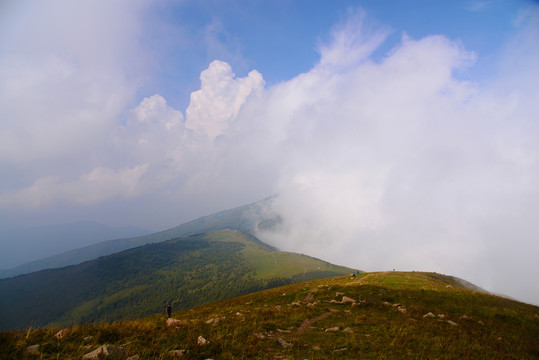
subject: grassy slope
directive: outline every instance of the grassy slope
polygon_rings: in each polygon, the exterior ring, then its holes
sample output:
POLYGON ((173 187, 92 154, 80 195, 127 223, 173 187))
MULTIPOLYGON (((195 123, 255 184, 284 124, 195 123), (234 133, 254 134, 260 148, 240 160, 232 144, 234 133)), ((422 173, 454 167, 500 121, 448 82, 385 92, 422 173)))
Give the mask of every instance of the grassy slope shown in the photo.
POLYGON ((539 307, 533 306, 460 287, 454 278, 428 273, 411 273, 390 272, 360 274, 357 278, 343 277, 297 283, 175 313, 172 317, 183 320, 185 324, 177 328, 166 328, 164 315, 157 315, 136 321, 73 328, 65 339, 57 340, 53 336, 57 329, 0 334, 0 359, 19 359, 32 358, 24 353, 26 346, 39 344, 42 359, 75 359, 105 343, 123 345, 129 356, 137 354, 144 359, 172 359, 171 350, 187 350, 186 359, 285 359, 398 359, 402 358, 445 359, 535 359, 539 357, 539 307), (330 302, 343 299, 341 293, 358 301, 357 305, 330 302), (200 335, 210 342, 202 346, 196 344, 200 335), (278 338, 293 346, 284 347, 279 344, 278 338), (338 331, 328 333, 325 329, 338 327, 338 331), (217 323, 207 324, 208 319, 220 319, 217 323), (431 311, 436 317, 423 317, 431 311), (86 336, 94 337, 84 342, 86 336))
POLYGON ((44 269, 57 268, 77 264, 115 253, 147 244, 152 244, 190 235, 226 229, 235 229, 248 233, 261 221, 268 220, 262 214, 263 210, 270 198, 255 203, 223 211, 188 222, 167 230, 143 236, 129 238, 110 240, 87 246, 79 249, 75 249, 39 260, 33 261, 8 270, 0 270, 0 279, 37 271, 44 269))
POLYGON ((316 259, 289 253, 276 252, 253 237, 235 230, 223 230, 140 247, 104 257, 78 265, 59 269, 47 270, 0 281, 0 329, 15 329, 30 326, 56 326, 139 318, 154 313, 170 301, 175 309, 182 309, 245 294, 295 281, 339 275, 350 273, 351 269, 334 266, 316 259))
POLYGON ((245 245, 241 252, 244 257, 255 270, 257 279, 288 278, 292 277, 292 281, 302 281, 317 278, 335 276, 351 273, 357 270, 331 264, 322 260, 301 254, 279 251, 274 251, 273 249, 252 236, 236 231, 228 231, 216 231, 209 234, 209 238, 213 241, 237 241, 245 245))

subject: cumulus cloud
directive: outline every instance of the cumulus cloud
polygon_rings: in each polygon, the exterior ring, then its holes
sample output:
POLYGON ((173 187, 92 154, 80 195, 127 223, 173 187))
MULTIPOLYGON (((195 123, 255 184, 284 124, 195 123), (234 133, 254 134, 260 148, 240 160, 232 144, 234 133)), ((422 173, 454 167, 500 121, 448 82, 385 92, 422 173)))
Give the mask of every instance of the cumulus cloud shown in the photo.
MULTIPOLYGON (((333 30, 331 42, 319 45, 320 61, 310 71, 266 89, 262 75, 254 70, 244 77, 236 77, 228 63, 214 60, 200 75, 201 88, 193 93, 185 113, 171 107, 161 95, 148 96, 130 110, 124 121, 115 115, 123 102, 86 95, 77 98, 107 104, 100 132, 108 141, 91 161, 83 162, 85 167, 73 176, 41 176, 22 187, 0 194, 0 206, 42 206, 57 200, 88 204, 121 198, 154 197, 162 207, 163 199, 215 211, 277 194, 269 211, 283 219, 279 227, 258 233, 261 239, 282 249, 298 251, 337 263, 368 270, 406 269, 446 272, 478 283, 487 288, 539 303, 538 289, 520 286, 515 277, 533 284, 532 275, 539 271, 534 256, 539 250, 536 239, 539 229, 535 216, 539 211, 539 150, 536 94, 538 81, 537 14, 532 11, 521 19, 521 35, 505 48, 505 54, 520 54, 516 65, 511 55, 501 57, 499 74, 492 74, 488 82, 473 84, 456 76, 461 70, 473 67, 478 55, 457 41, 438 35, 415 39, 403 34, 400 43, 383 58, 376 62, 371 57, 387 36, 387 30, 369 27, 362 12, 351 13, 349 20, 333 30)), ((85 120, 96 115, 78 102, 72 107, 83 111, 55 119, 49 112, 47 119, 60 128, 73 119, 78 125, 72 130, 91 133, 101 127, 85 120)), ((17 153, 15 138, 31 127, 4 124, 3 154, 16 153, 21 160, 26 152, 17 153)), ((53 141, 40 133, 31 139, 45 141, 44 151, 54 151, 53 141)), ((130 92, 121 76, 112 79, 121 95, 130 92)), ((3 93, 17 94, 13 80, 2 87, 3 93)), ((110 84, 104 79, 96 88, 110 84)), ((20 107, 10 113, 19 117, 20 107)), ((86 86, 74 87, 85 93, 86 86)), ((59 66, 65 73, 70 66, 59 66)), ((1 102, 6 110, 10 102, 1 102)))
MULTIPOLYGON (((527 73, 530 79, 537 78, 537 66, 527 62, 524 68, 509 68, 486 88, 457 79, 455 72, 473 64, 477 55, 464 49, 459 43, 438 35, 413 40, 405 35, 400 44, 378 64, 358 56, 346 64, 346 72, 338 62, 324 61, 325 51, 319 66, 274 90, 274 104, 282 103, 295 110, 281 126, 281 145, 288 151, 282 161, 273 209, 283 220, 280 228, 259 233, 262 239, 283 249, 300 251, 367 270, 387 269, 434 270, 465 277, 496 291, 507 291, 516 296, 539 302, 538 289, 528 289, 511 280, 515 275, 522 279, 538 271, 533 258, 539 248, 534 238, 539 232, 534 216, 539 210, 539 193, 534 185, 539 181, 536 118, 538 104, 528 101, 529 86, 536 87, 538 82, 525 80, 518 74, 527 73)), ((344 25, 336 35, 329 54, 343 51, 357 39, 362 39, 361 27, 344 25)), ((535 58, 536 50, 520 45, 519 52, 535 58)), ((525 30, 528 37, 536 31, 536 26, 525 30)))
POLYGON ((186 127, 205 135, 212 141, 228 129, 232 120, 236 117, 240 108, 245 102, 251 93, 260 93, 264 85, 264 81, 262 75, 255 70, 251 71, 247 77, 236 79, 229 64, 225 62, 216 60, 211 63, 208 68, 202 72, 200 77, 201 83, 201 89, 196 91, 191 94, 191 100, 189 106, 186 111, 186 127))

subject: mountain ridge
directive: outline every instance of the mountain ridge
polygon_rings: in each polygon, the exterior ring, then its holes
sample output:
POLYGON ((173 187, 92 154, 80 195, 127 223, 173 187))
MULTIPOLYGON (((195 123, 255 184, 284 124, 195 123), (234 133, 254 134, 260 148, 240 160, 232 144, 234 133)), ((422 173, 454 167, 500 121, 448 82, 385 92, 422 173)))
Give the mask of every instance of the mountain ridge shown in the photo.
POLYGON ((175 308, 187 308, 202 303, 220 300, 288 283, 293 281, 340 275, 352 272, 356 270, 331 264, 305 255, 276 251, 251 235, 235 230, 218 230, 209 233, 199 234, 141 246, 74 265, 56 269, 50 269, 0 280, 0 328, 7 329, 31 326, 47 326, 127 319, 149 315, 168 301, 172 301, 175 308))
POLYGON ((104 241, 37 260, 26 263, 7 270, 0 270, 0 279, 7 278, 31 272, 77 264, 104 256, 147 244, 159 242, 200 233, 207 233, 215 230, 232 229, 238 230, 248 233, 253 233, 253 229, 261 222, 271 219, 264 217, 264 210, 268 203, 274 197, 269 197, 263 200, 201 217, 166 230, 145 235, 104 241))

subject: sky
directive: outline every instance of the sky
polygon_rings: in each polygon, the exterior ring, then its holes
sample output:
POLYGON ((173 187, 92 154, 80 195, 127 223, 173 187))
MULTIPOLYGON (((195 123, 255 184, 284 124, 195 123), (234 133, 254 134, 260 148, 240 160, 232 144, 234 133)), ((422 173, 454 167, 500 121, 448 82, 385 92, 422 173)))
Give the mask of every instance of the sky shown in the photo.
MULTIPOLYGON (((258 234, 262 240, 282 249, 299 252, 366 271, 397 270, 435 271, 461 277, 487 289, 539 305, 539 289, 535 278, 539 271, 539 187, 539 3, 530 0, 394 1, 367 0, 197 1, 136 1, 0 0, 0 228, 7 230, 80 221, 163 230, 202 216, 277 195, 270 210, 284 219, 280 229, 258 234)), ((18 240, 2 238, 5 246, 18 240)))

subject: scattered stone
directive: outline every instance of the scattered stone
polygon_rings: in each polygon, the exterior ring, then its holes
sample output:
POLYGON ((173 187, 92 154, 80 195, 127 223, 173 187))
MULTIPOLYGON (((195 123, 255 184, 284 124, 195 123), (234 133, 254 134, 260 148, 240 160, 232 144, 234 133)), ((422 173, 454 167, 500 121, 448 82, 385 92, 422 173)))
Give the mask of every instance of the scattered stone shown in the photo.
POLYGON ((480 323, 478 324, 485 325, 481 320, 477 322, 480 323))
POLYGON ((314 308, 316 305, 316 303, 308 303, 307 306, 309 308, 314 308))
POLYGON ((396 308, 402 307, 401 306, 401 304, 400 303, 396 303, 396 304, 391 305, 396 308))
POLYGON ((36 345, 32 345, 27 347, 26 350, 27 353, 32 354, 40 354, 39 347, 41 345, 37 344, 36 345))
POLYGON ((134 355, 129 357, 125 360, 140 360, 140 356, 137 354, 134 355))
POLYGON ((259 332, 260 333, 254 333, 254 336, 259 339, 264 339, 266 336, 263 334, 259 332))
POLYGON ((354 333, 354 331, 349 327, 348 327, 344 329, 343 332, 348 333, 354 333))
POLYGON ((385 301, 382 303, 387 306, 391 306, 391 304, 389 302, 385 301))
POLYGON ((283 297, 287 295, 288 294, 284 293, 282 295, 283 297))
POLYGON ((346 296, 343 296, 342 298, 342 302, 343 304, 348 303, 356 303, 356 300, 353 299, 346 296))
POLYGON ((446 288, 452 288, 452 286, 451 285, 447 285, 446 288))
POLYGON ((445 315, 443 314, 438 314, 438 318, 443 319, 445 318, 445 315))
POLYGON ((293 302, 289 305, 294 306, 299 306, 302 305, 298 302, 293 302))
POLYGON ((467 316, 468 315, 464 315, 460 317, 460 319, 469 320, 471 320, 471 317, 467 316))
POLYGON ((313 346, 313 350, 317 351, 321 350, 321 347, 317 346, 313 346))
POLYGON ((199 336, 197 340, 197 344, 201 346, 206 344, 209 342, 206 339, 201 336, 199 336))
POLYGON ((399 307, 398 310, 402 313, 406 313, 407 311, 407 309, 405 308, 399 307))
POLYGON ((234 315, 239 316, 245 316, 240 312, 238 312, 234 315))
POLYGON ((309 301, 313 299, 314 295, 312 292, 310 292, 305 296, 304 301, 309 301))
POLYGON ((121 347, 107 344, 101 346, 95 350, 83 356, 83 359, 98 359, 102 357, 106 357, 110 356, 117 357, 121 357, 126 355, 126 350, 121 347))
POLYGON ((94 339, 94 337, 92 336, 86 336, 88 337, 84 337, 83 340, 86 341, 90 341, 94 339))
POLYGON ((185 354, 186 354, 187 351, 185 350, 173 350, 169 352, 173 357, 181 357, 185 354))
POLYGON ((453 326, 458 326, 458 324, 450 320, 447 320, 447 324, 448 323, 453 326))
POLYGON ((351 310, 347 309, 348 310, 344 310, 344 312, 350 314, 351 312, 351 310))
POLYGON ((281 309, 281 305, 277 305, 274 307, 278 310, 280 310, 281 309))
MULTIPOLYGON (((166 326, 170 327, 175 326, 173 327, 178 327, 182 325, 185 325, 185 322, 181 320, 170 318, 168 318, 166 322, 166 326)), ((193 321, 192 319, 191 321, 193 321)))
POLYGON ((417 322, 417 320, 412 318, 409 318, 410 321, 417 322))
POLYGON ((281 346, 286 348, 287 347, 291 347, 294 345, 292 344, 287 342, 281 338, 278 338, 278 341, 281 346))
POLYGON ((334 299, 329 302, 331 303, 340 303, 340 302, 334 299))
POLYGON ((431 312, 429 312, 424 315, 423 316, 424 318, 429 317, 433 317, 434 319, 435 315, 431 312))
POLYGON ((336 349, 335 348, 334 352, 338 352, 347 350, 347 349, 345 346, 344 348, 336 349))
POLYGON ((339 331, 339 327, 331 327, 333 328, 328 328, 324 331, 327 332, 337 332, 339 331))
POLYGON ((68 327, 57 332, 54 336, 55 338, 60 339, 65 338, 69 332, 69 331, 68 327))
POLYGON ((218 318, 211 318, 205 321, 205 323, 209 325, 212 324, 216 324, 221 320, 218 318))
POLYGON ((288 330, 277 329, 277 332, 282 333, 292 333, 290 332, 292 331, 288 330))
POLYGON ((335 298, 336 297, 342 296, 345 294, 342 292, 336 292, 335 298))

